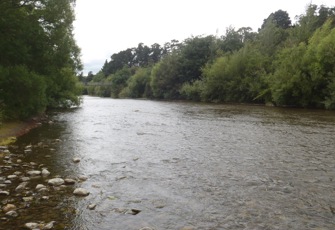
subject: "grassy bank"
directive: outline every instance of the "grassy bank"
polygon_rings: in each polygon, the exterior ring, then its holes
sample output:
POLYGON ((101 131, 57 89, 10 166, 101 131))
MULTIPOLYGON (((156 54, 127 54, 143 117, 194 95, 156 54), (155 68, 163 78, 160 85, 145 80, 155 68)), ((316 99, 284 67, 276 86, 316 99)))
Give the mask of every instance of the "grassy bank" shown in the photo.
POLYGON ((21 121, 12 121, 10 122, 5 122, 0 125, 0 146, 4 145, 8 145, 16 141, 16 137, 20 136, 26 133, 30 130, 38 125, 38 122, 34 121, 29 121, 25 122, 21 121))

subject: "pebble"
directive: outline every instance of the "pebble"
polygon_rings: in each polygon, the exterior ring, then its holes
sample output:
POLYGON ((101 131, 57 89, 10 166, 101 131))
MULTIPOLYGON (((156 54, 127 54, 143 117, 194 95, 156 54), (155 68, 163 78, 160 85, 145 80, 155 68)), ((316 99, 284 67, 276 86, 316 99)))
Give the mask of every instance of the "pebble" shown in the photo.
POLYGON ((53 228, 54 226, 55 221, 52 221, 48 223, 43 227, 43 230, 48 230, 53 228))
POLYGON ((41 171, 37 170, 32 170, 34 171, 28 171, 27 174, 32 177, 34 176, 38 176, 41 175, 41 171))
POLYGON ((89 206, 88 204, 88 209, 93 210, 96 208, 96 204, 90 204, 89 206))
POLYGON ((42 184, 38 184, 36 187, 36 190, 40 190, 44 188, 46 188, 46 186, 42 184))
POLYGON ((76 157, 74 158, 73 159, 74 164, 75 163, 79 163, 80 162, 80 158, 76 157))
POLYGON ((89 177, 83 176, 79 176, 78 179, 82 181, 86 181, 88 178, 89 177))
POLYGON ((50 173, 47 169, 43 169, 41 173, 43 177, 46 177, 50 175, 50 173))
POLYGON ((65 183, 63 179, 61 178, 54 178, 49 180, 48 179, 48 184, 54 186, 59 186, 64 184, 65 183))
POLYGON ((21 199, 25 202, 29 202, 33 201, 34 198, 32 197, 24 197, 21 199))
POLYGON ((80 188, 76 188, 73 193, 74 195, 81 196, 88 196, 89 194, 89 193, 86 189, 80 188))
POLYGON ((49 192, 48 188, 43 188, 39 190, 38 191, 38 192, 43 193, 49 192))
POLYGON ((3 195, 8 196, 10 193, 7 191, 0 191, 0 195, 3 195))
POLYGON ((16 188, 15 191, 18 192, 24 190, 28 184, 28 182, 24 182, 20 183, 16 188))
POLYGON ((68 178, 64 180, 65 182, 65 184, 70 185, 72 185, 76 183, 76 180, 68 178))
POLYGON ((38 223, 26 223, 24 226, 29 229, 39 229, 39 227, 40 227, 38 223))
POLYGON ((25 148, 24 153, 31 153, 32 151, 32 149, 26 149, 25 148))
POLYGON ((13 180, 11 179, 16 179, 17 177, 17 175, 10 175, 6 177, 8 178, 6 179, 13 180))
POLYGON ((28 177, 23 177, 19 179, 21 180, 19 181, 25 182, 30 180, 30 178, 28 177))
POLYGON ((14 172, 13 174, 18 176, 22 174, 22 172, 18 171, 14 172))
POLYGON ((16 209, 16 206, 12 204, 8 204, 3 207, 3 212, 8 213, 6 212, 12 211, 16 209))
POLYGON ((17 217, 18 215, 18 213, 17 212, 13 210, 13 211, 6 212, 5 215, 11 217, 17 217))

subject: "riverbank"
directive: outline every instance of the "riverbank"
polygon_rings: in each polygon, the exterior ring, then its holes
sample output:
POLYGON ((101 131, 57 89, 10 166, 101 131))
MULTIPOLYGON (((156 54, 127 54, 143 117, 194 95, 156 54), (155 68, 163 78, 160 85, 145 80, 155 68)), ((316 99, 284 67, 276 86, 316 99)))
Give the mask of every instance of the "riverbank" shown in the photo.
POLYGON ((3 145, 8 145, 16 141, 16 138, 20 136, 41 125, 41 122, 45 120, 45 117, 36 117, 26 121, 17 121, 5 122, 0 125, 0 146, 3 145))

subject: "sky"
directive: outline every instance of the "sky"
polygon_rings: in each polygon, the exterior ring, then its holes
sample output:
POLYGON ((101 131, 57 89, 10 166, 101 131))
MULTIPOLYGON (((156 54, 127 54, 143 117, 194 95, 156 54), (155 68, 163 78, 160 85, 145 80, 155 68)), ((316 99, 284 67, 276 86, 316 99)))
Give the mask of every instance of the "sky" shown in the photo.
POLYGON ((84 65, 84 75, 91 71, 96 74, 102 67, 106 59, 109 61, 112 54, 117 53, 128 48, 136 47, 140 43, 150 46, 155 43, 162 45, 174 39, 182 41, 193 36, 205 35, 224 35, 227 27, 231 26, 237 29, 243 27, 251 27, 255 32, 262 24, 264 19, 277 10, 282 10, 287 11, 293 23, 295 20, 295 16, 304 14, 306 8, 310 3, 318 5, 324 5, 331 7, 335 5, 334 0, 239 0, 232 0, 228 1, 222 0, 77 0, 75 9, 76 19, 74 23, 74 35, 78 45, 81 49, 81 58, 84 65))

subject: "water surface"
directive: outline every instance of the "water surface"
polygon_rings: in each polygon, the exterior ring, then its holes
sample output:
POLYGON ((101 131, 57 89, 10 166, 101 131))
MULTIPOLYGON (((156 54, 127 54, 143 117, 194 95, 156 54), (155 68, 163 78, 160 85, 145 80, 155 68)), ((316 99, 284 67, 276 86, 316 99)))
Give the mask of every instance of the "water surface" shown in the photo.
POLYGON ((60 201, 62 209, 56 209, 56 213, 67 206, 75 211, 68 213, 68 218, 64 218, 66 229, 140 229, 146 227, 155 229, 335 229, 335 113, 321 110, 287 109, 241 105, 226 105, 174 102, 162 102, 139 100, 120 100, 85 97, 82 106, 69 112, 60 112, 53 114, 54 124, 44 125, 19 139, 18 145, 35 144, 39 142, 51 143, 56 139, 62 139, 61 144, 53 145, 54 151, 40 150, 28 156, 29 160, 34 160, 46 164, 50 171, 63 177, 85 175, 89 180, 75 186, 88 189, 91 193, 87 198, 77 198, 65 193, 60 201), (72 163, 72 157, 81 157, 81 162, 77 164, 72 163), (89 210, 86 206, 93 203, 97 205, 96 210, 89 210), (44 158, 47 153, 52 158, 44 158))

